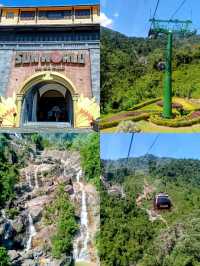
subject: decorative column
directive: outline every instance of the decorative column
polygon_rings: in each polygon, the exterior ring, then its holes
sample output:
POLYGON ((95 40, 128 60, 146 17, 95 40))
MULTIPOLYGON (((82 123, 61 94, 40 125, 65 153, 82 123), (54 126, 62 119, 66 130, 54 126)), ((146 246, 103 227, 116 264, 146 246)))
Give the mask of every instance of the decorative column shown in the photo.
POLYGON ((73 125, 75 129, 77 126, 77 119, 76 121, 77 109, 78 109, 77 104, 79 96, 78 94, 74 94, 73 96, 72 94, 73 108, 73 125))
POLYGON ((16 126, 19 127, 20 127, 20 123, 21 109, 22 108, 23 96, 25 95, 21 94, 17 94, 16 97, 16 103, 17 111, 16 122, 16 126))

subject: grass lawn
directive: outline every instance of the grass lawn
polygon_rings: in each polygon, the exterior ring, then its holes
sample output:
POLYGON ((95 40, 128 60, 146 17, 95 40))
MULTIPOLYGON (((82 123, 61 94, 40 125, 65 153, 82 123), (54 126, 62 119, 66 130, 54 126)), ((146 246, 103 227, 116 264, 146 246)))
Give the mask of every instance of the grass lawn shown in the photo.
POLYGON ((142 132, 153 132, 170 133, 189 133, 200 132, 200 124, 195 125, 187 127, 180 127, 176 128, 171 127, 159 126, 147 121, 140 121, 137 123, 142 132))
MULTIPOLYGON (((183 127, 175 128, 170 127, 158 126, 154 124, 147 121, 138 121, 140 122, 136 122, 136 126, 137 124, 141 130, 141 132, 152 132, 169 133, 195 133, 200 132, 200 124, 195 125, 187 127, 183 127)), ((103 133, 112 133, 117 132, 117 127, 111 127, 113 128, 108 128, 100 131, 103 133)))

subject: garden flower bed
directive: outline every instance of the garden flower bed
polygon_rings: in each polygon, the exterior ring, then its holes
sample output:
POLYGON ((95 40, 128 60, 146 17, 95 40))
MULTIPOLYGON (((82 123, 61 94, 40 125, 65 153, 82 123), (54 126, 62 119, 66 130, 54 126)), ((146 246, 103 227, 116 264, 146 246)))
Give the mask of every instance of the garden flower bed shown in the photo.
POLYGON ((192 125, 200 123, 200 111, 196 111, 192 112, 188 115, 184 116, 180 116, 173 119, 166 119, 161 116, 161 114, 157 115, 153 115, 150 117, 150 121, 155 124, 158 125, 162 126, 175 127, 183 127, 192 126, 192 125))
POLYGON ((108 128, 115 127, 122 121, 125 121, 129 120, 135 122, 142 120, 148 120, 150 116, 150 113, 134 112, 134 116, 132 112, 132 117, 131 115, 123 116, 114 116, 108 119, 100 120, 100 129, 104 129, 108 128))

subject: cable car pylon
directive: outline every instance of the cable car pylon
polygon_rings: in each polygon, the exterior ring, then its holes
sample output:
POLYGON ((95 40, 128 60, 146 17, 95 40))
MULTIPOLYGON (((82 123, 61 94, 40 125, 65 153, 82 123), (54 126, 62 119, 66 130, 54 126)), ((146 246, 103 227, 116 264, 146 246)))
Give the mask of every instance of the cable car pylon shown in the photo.
POLYGON ((183 37, 190 36, 196 34, 196 30, 191 30, 192 22, 191 20, 180 20, 176 19, 172 20, 173 19, 167 20, 162 20, 153 18, 153 19, 148 20, 151 22, 151 27, 149 33, 149 38, 156 38, 160 35, 164 34, 167 35, 167 43, 165 59, 165 75, 163 93, 163 117, 168 119, 172 118, 172 57, 173 41, 173 37, 175 34, 181 37, 182 36, 183 37))

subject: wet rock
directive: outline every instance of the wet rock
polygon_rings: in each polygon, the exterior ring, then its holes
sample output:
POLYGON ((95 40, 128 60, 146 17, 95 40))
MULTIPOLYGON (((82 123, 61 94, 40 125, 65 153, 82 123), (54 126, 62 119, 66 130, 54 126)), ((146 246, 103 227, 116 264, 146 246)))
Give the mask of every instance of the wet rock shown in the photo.
POLYGON ((55 184, 54 186, 51 186, 46 189, 46 194, 49 195, 53 193, 56 189, 56 188, 55 184))
POLYGON ((54 259, 50 258, 46 259, 43 259, 44 263, 43 261, 44 264, 41 263, 41 265, 56 266, 67 266, 71 265, 72 258, 71 257, 63 256, 63 258, 59 259, 54 259))
POLYGON ((52 236, 52 235, 55 231, 55 229, 53 225, 49 225, 51 226, 46 226, 43 228, 38 232, 37 233, 33 238, 32 241, 32 246, 37 252, 41 250, 44 246, 46 247, 51 245, 50 240, 50 236, 52 236))
POLYGON ((4 233, 3 231, 4 239, 7 240, 13 238, 14 234, 14 230, 11 222, 7 220, 6 221, 4 224, 4 233))
POLYGON ((57 179, 58 183, 63 183, 65 185, 72 185, 72 183, 71 176, 59 176, 57 179))
POLYGON ((32 259, 34 259, 34 254, 32 250, 30 250, 26 252, 23 254, 23 259, 27 260, 32 259))
POLYGON ((54 184, 55 183, 51 180, 49 181, 45 184, 49 187, 53 186, 54 184))
POLYGON ((8 254, 12 263, 15 261, 20 260, 18 259, 22 256, 15 250, 10 250, 9 249, 8 254))
POLYGON ((0 237, 2 237, 4 233, 4 224, 0 224, 0 237))
POLYGON ((40 249, 34 250, 33 255, 34 259, 36 260, 41 257, 42 257, 44 252, 43 252, 42 248, 40 249))
POLYGON ((25 231, 25 229, 27 222, 27 218, 24 214, 19 216, 12 222, 12 225, 14 229, 16 232, 16 233, 20 233, 24 231, 25 231))
POLYGON ((32 260, 26 259, 28 260, 24 260, 21 265, 22 266, 38 266, 39 264, 33 260, 32 260))
POLYGON ((49 196, 45 195, 43 196, 37 197, 28 202, 27 205, 28 208, 32 218, 34 222, 34 223, 39 221, 40 220, 42 216, 42 212, 45 205, 49 202, 50 198, 49 196))
POLYGON ((74 194, 74 190, 72 185, 67 185, 65 188, 65 192, 69 194, 69 195, 73 195, 74 194))
POLYGON ((13 237, 11 241, 12 245, 12 248, 16 250, 20 250, 25 248, 27 240, 26 232, 22 233, 24 234, 20 233, 22 234, 17 234, 13 237))

